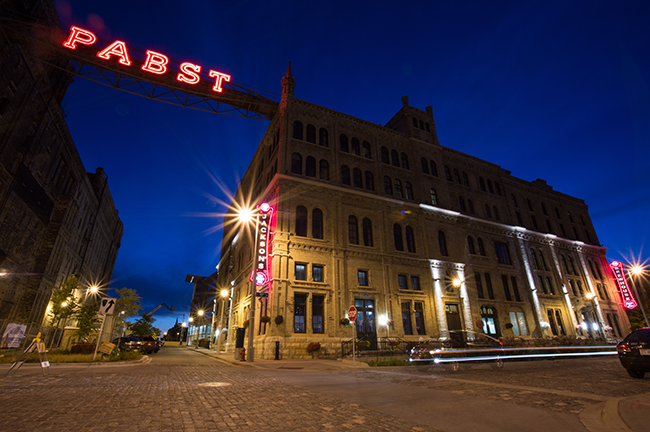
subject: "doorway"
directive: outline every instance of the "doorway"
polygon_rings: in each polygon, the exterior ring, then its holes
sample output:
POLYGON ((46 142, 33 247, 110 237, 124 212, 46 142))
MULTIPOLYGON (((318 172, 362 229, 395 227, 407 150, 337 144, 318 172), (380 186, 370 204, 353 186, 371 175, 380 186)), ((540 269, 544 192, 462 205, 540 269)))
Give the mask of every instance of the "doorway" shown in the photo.
POLYGON ((357 310, 357 317, 356 321, 357 333, 357 338, 369 341, 370 345, 369 349, 377 349, 377 339, 375 315, 374 300, 366 299, 355 299, 355 306, 357 310))

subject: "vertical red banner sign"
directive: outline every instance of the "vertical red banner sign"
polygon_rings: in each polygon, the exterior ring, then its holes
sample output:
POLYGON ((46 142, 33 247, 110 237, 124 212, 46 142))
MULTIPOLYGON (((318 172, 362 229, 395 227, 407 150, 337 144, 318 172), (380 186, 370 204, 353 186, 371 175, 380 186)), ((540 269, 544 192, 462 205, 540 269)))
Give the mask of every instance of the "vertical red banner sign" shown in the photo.
POLYGON ((631 292, 626 280, 625 275, 625 270, 622 262, 615 261, 610 263, 610 267, 614 276, 615 281, 619 289, 620 294, 623 301, 624 307, 628 309, 635 309, 638 305, 631 292))
POLYGON ((270 250, 272 245, 270 235, 270 231, 273 212, 273 208, 267 203, 263 203, 258 206, 257 239, 254 265, 251 277, 256 286, 262 286, 269 282, 270 278, 270 265, 269 258, 270 250))

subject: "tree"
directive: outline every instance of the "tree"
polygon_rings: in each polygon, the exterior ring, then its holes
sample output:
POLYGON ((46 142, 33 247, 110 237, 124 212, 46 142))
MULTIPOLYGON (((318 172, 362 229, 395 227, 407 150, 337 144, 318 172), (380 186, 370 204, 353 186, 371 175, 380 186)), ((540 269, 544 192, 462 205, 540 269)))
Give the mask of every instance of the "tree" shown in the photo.
POLYGON ((79 321, 77 323, 78 329, 75 334, 79 339, 79 341, 86 341, 89 336, 97 331, 97 327, 101 320, 100 319, 98 313, 98 304, 94 302, 84 304, 80 307, 74 317, 79 321))
MULTIPOLYGON (((49 312, 51 319, 51 326, 55 331, 59 329, 61 323, 65 323, 67 319, 74 315, 78 306, 74 293, 75 290, 79 289, 80 283, 74 275, 65 281, 59 289, 55 289, 52 294, 50 299, 52 306, 49 312)), ((50 350, 54 344, 55 337, 52 337, 50 345, 50 350)))
POLYGON ((153 323, 155 322, 155 318, 148 314, 143 314, 141 318, 135 323, 130 326, 131 334, 142 336, 156 336, 161 333, 159 329, 153 327, 153 323))
MULTIPOLYGON (((646 327, 647 325, 640 306, 639 306, 634 309, 630 310, 626 310, 630 323, 632 330, 646 327)), ((644 300, 643 305, 644 309, 647 315, 650 309, 650 299, 649 299, 645 301, 644 300)), ((641 303, 641 299, 639 299, 639 303, 641 303)))
POLYGON ((127 328, 130 324, 128 319, 139 315, 141 308, 141 298, 134 289, 125 288, 115 290, 119 297, 116 302, 114 317, 114 328, 117 328, 119 333, 121 329, 127 328))

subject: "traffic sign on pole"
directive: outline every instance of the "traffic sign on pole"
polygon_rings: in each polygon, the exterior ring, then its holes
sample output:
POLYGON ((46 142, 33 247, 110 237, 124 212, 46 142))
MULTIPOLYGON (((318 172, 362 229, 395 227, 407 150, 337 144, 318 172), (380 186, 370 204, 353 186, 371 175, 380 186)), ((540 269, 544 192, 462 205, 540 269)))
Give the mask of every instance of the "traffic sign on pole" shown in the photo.
POLYGON ((98 312, 99 314, 108 315, 112 315, 115 309, 116 299, 114 298, 103 298, 100 303, 99 311, 98 312))
POLYGON ((355 306, 350 306, 350 307, 348 310, 347 315, 350 322, 355 322, 356 320, 357 314, 357 310, 355 306))

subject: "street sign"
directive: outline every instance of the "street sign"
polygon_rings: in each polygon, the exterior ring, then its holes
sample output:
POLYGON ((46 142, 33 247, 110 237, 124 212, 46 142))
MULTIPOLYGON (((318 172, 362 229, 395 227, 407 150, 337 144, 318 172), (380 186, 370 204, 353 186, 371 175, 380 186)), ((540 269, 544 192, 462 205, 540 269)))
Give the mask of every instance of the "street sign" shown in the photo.
POLYGON ((116 299, 114 298, 103 298, 100 303, 99 312, 97 313, 101 314, 106 315, 111 315, 113 314, 115 309, 116 299))
POLYGON ((268 292, 264 292, 264 293, 257 292, 256 295, 258 297, 264 298, 268 298, 268 292))
POLYGON ((350 306, 350 307, 348 310, 347 315, 350 322, 355 322, 356 320, 357 314, 357 310, 355 306, 350 306))

